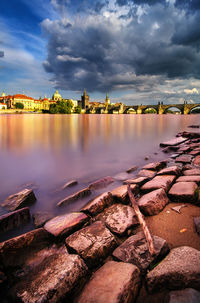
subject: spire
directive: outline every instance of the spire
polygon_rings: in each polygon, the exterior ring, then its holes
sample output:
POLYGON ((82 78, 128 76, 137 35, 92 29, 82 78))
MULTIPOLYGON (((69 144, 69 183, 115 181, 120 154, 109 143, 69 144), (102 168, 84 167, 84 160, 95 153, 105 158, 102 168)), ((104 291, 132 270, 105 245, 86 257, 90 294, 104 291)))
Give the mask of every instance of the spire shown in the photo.
POLYGON ((87 95, 86 90, 85 88, 84 90, 84 96, 86 96, 87 95))

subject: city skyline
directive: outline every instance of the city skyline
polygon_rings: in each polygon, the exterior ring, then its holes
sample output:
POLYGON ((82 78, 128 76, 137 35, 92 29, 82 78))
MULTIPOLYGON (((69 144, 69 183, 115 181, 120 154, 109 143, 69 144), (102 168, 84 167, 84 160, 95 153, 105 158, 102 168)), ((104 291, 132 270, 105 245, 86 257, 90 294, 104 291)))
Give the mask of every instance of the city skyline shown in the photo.
POLYGON ((0 67, 1 79, 0 90, 9 94, 24 93, 38 99, 40 95, 51 96, 55 89, 58 89, 63 96, 76 99, 80 99, 80 94, 85 87, 92 100, 100 101, 105 98, 105 92, 109 93, 110 98, 117 102, 121 101, 127 104, 149 104, 161 102, 168 103, 199 102, 200 84, 200 53, 199 49, 200 33, 199 27, 200 5, 198 1, 168 0, 139 1, 135 0, 97 0, 93 1, 67 0, 32 0, 12 0, 8 3, 4 1, 0 3, 0 23, 1 27, 0 40, 0 67))

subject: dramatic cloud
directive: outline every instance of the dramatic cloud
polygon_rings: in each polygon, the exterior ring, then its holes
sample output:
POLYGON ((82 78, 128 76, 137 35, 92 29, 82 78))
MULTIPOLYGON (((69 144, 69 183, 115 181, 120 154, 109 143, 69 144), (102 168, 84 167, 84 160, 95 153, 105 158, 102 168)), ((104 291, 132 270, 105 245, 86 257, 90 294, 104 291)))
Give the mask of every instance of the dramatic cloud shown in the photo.
MULTIPOLYGON (((44 64, 45 70, 53 75, 52 80, 55 86, 64 90, 82 90, 84 87, 90 91, 110 91, 126 89, 133 89, 137 91, 149 91, 156 88, 160 85, 164 85, 167 79, 200 79, 200 56, 199 45, 200 37, 198 12, 190 15, 180 8, 177 1, 175 7, 173 1, 118 1, 114 11, 109 1, 93 1, 93 8, 97 3, 101 4, 101 9, 92 14, 87 16, 79 14, 71 18, 66 16, 56 20, 45 19, 41 25, 48 38, 48 56, 44 64), (133 2, 137 7, 135 13, 131 14, 129 4, 133 2), (144 9, 138 4, 148 4, 144 9), (167 3, 164 10, 162 6, 167 3), (123 5, 123 10, 119 9, 123 5)), ((57 5, 64 4, 66 9, 70 2, 56 0, 57 5)))
POLYGON ((193 11, 200 10, 200 1, 198 0, 176 0, 176 1, 175 5, 180 8, 190 10, 195 10, 193 11))
POLYGON ((2 51, 0 51, 0 58, 3 57, 4 57, 4 52, 2 51))
POLYGON ((191 89, 184 89, 184 92, 187 94, 199 94, 199 91, 195 88, 191 89))

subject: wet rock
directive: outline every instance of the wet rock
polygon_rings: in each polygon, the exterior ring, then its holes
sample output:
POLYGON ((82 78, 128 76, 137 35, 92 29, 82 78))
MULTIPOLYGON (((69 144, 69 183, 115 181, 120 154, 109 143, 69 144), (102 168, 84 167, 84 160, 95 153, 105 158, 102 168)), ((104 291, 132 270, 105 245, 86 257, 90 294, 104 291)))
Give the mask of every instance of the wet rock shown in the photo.
POLYGON ((72 212, 74 213, 69 213, 52 218, 52 219, 45 223, 44 228, 46 231, 53 235, 57 237, 59 236, 68 235, 83 226, 83 224, 87 222, 89 219, 89 217, 83 213, 79 212, 72 212))
POLYGON ((113 178, 109 176, 105 177, 94 182, 90 184, 89 185, 89 189, 91 190, 95 190, 103 188, 107 186, 115 181, 114 178, 113 178))
POLYGON ((142 169, 149 170, 158 171, 166 166, 166 161, 162 161, 160 162, 156 162, 150 163, 144 166, 142 169))
POLYGON ((160 188, 142 196, 137 202, 140 209, 145 215, 155 215, 162 211, 164 207, 168 204, 169 200, 164 189, 160 188))
POLYGON ((184 171, 184 175, 187 176, 200 175, 200 169, 194 168, 190 169, 184 171))
POLYGON ((200 150, 194 150, 190 152, 189 155, 196 156, 200 155, 200 150))
POLYGON ((78 184, 77 180, 72 180, 63 185, 62 190, 63 188, 63 190, 67 188, 72 187, 78 184))
POLYGON ((175 161, 175 162, 179 162, 184 164, 189 163, 191 163, 191 161, 193 157, 190 155, 184 155, 186 154, 182 155, 176 158, 175 161))
MULTIPOLYGON (((111 191, 113 197, 115 201, 120 202, 126 203, 125 202, 127 201, 128 197, 127 185, 123 185, 121 186, 116 188, 111 191)), ((130 185, 131 191, 135 194, 137 194, 138 190, 138 186, 136 184, 132 184, 130 185)))
POLYGON ((179 202, 195 202, 196 198, 196 196, 195 192, 198 187, 196 183, 194 182, 178 182, 173 185, 168 193, 169 197, 172 201, 179 202))
POLYGON ((21 302, 26 303, 31 303, 40 302, 47 303, 51 302, 53 303, 60 302, 60 300, 71 294, 76 286, 87 273, 88 270, 86 265, 80 257, 76 255, 69 255, 65 247, 62 247, 52 254, 54 255, 47 256, 41 264, 31 272, 21 281, 16 285, 13 291, 15 294, 15 299, 21 302))
POLYGON ((125 234, 126 231, 132 227, 136 226, 138 225, 138 221, 135 213, 133 208, 129 206, 120 204, 114 204, 105 210, 102 214, 98 215, 97 220, 101 220, 111 232, 116 234, 120 236, 125 234))
POLYGON ((186 153, 190 151, 191 147, 190 149, 190 146, 182 146, 184 147, 180 147, 178 150, 178 152, 182 153, 186 153))
POLYGON ((30 215, 29 208, 28 207, 8 213, 1 216, 0 217, 0 233, 7 231, 20 226, 21 225, 27 223, 30 219, 30 215))
POLYGON ((160 144, 161 147, 170 146, 178 145, 188 140, 187 139, 187 138, 182 137, 179 137, 172 139, 168 141, 161 143, 160 144))
POLYGON ((85 188, 69 196, 57 203, 57 206, 61 206, 75 201, 82 198, 89 196, 91 194, 91 190, 89 188, 85 188))
POLYGON ((29 189, 25 189, 15 194, 11 195, 2 203, 1 202, 1 206, 8 208, 11 211, 13 211, 26 206, 31 203, 32 203, 36 201, 36 198, 34 194, 33 190, 29 189))
POLYGON ((136 185, 140 186, 144 184, 148 181, 149 181, 149 178, 145 177, 137 177, 139 178, 128 179, 123 182, 125 184, 138 184, 136 185))
POLYGON ((104 208, 108 207, 109 206, 113 203, 113 197, 111 193, 109 192, 107 192, 102 194, 96 198, 88 202, 81 210, 83 212, 92 216, 96 215, 104 210, 104 208))
POLYGON ((196 230, 199 235, 200 235, 200 217, 195 217, 193 218, 196 230))
POLYGON ((138 176, 150 178, 153 178, 156 174, 156 172, 151 170, 146 170, 142 169, 138 174, 138 176))
POLYGON ((138 168, 138 166, 134 166, 126 170, 127 173, 131 173, 137 170, 138 168))
POLYGON ((51 240, 51 238, 48 232, 42 228, 40 228, 26 233, 17 237, 11 239, 4 242, 0 243, 0 267, 15 267, 20 266, 25 263, 25 261, 30 251, 33 251, 41 249, 49 244, 51 240))
POLYGON ((91 302, 100 303, 121 303, 119 302, 127 303, 134 302, 137 295, 140 284, 140 273, 138 268, 134 265, 120 262, 109 261, 100 268, 92 277, 90 281, 86 285, 76 303, 93 303, 91 302))
POLYGON ((53 214, 52 214, 48 212, 38 212, 32 215, 33 219, 34 225, 36 228, 42 227, 45 223, 53 217, 53 214))
POLYGON ((123 173, 119 173, 114 176, 115 179, 121 181, 122 181, 126 180, 129 176, 130 175, 126 172, 121 172, 123 173))
POLYGON ((194 289, 190 288, 185 288, 187 289, 171 291, 169 294, 169 299, 166 301, 169 303, 199 303, 200 301, 200 292, 194 289))
POLYGON ((130 237, 118 247, 114 250, 113 255, 114 257, 123 262, 135 264, 142 272, 144 272, 154 263, 159 259, 159 260, 165 256, 169 251, 169 247, 165 239, 155 236, 152 235, 152 237, 155 249, 155 255, 153 256, 150 255, 147 242, 143 232, 140 232, 130 237))
POLYGON ((147 286, 150 293, 164 289, 177 289, 191 287, 191 288, 200 289, 200 252, 192 247, 182 246, 183 247, 173 248, 167 257, 151 271, 146 275, 147 286))
POLYGON ((162 152, 166 153, 170 153, 171 151, 172 150, 168 147, 166 147, 162 149, 162 152))
POLYGON ((193 161, 193 164, 196 166, 200 166, 200 155, 198 157, 197 155, 193 161))
POLYGON ((169 157, 173 159, 178 158, 176 157, 180 155, 179 154, 175 153, 177 154, 173 154, 169 157))
POLYGON ((176 176, 172 175, 160 175, 155 177, 151 180, 144 184, 141 188, 141 189, 143 192, 147 192, 155 190, 161 188, 165 189, 165 191, 168 191, 171 185, 176 178, 176 176))
POLYGON ((112 251, 116 247, 116 242, 115 238, 109 230, 105 226, 100 220, 78 231, 66 238, 66 243, 67 247, 81 256, 89 267, 94 267, 107 257, 112 251))
POLYGON ((149 160, 149 156, 145 156, 144 160, 149 160))
POLYGON ((176 175, 176 176, 180 175, 181 171, 181 170, 180 166, 170 166, 172 167, 168 167, 161 170, 156 174, 159 175, 176 175))
POLYGON ((194 175, 190 176, 182 176, 177 179, 176 182, 196 182, 199 186, 200 182, 200 175, 194 175))

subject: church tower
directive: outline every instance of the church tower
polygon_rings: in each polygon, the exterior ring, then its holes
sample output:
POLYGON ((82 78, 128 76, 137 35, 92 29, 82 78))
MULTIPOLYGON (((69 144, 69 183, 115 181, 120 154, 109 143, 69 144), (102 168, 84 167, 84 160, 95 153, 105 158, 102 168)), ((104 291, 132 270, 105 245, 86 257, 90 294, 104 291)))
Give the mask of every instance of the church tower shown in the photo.
POLYGON ((105 104, 106 108, 109 104, 110 106, 110 97, 109 99, 108 94, 106 94, 105 104))
POLYGON ((81 97, 82 105, 82 109, 83 109, 87 110, 89 107, 89 95, 87 95, 87 93, 85 89, 84 88, 84 92, 82 96, 81 97))

